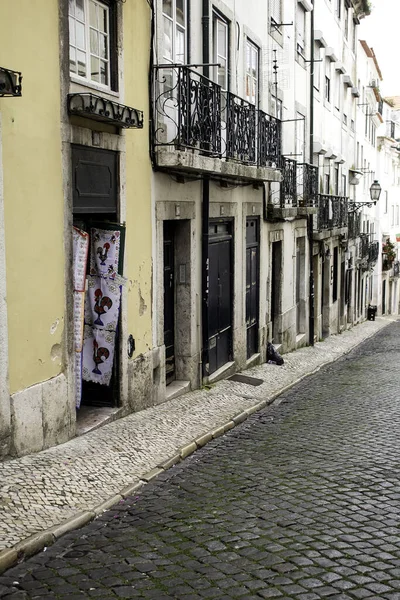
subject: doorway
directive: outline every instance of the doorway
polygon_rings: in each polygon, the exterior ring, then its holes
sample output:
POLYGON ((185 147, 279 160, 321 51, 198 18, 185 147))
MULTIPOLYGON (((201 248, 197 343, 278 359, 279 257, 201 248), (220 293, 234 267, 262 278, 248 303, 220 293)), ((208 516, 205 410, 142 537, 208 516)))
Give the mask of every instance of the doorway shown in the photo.
POLYGON ((386 280, 383 280, 382 285, 382 314, 386 314, 386 280))
POLYGON ((247 359, 258 352, 259 306, 259 218, 247 218, 246 223, 246 328, 247 350, 247 359))
POLYGON ((213 373, 232 359, 232 278, 232 221, 211 220, 209 228, 209 304, 208 308, 209 314, 208 344, 209 352, 209 374, 213 373))
POLYGON ((271 282, 271 307, 272 337, 272 342, 276 344, 280 343, 279 334, 279 317, 281 310, 281 283, 282 261, 282 241, 272 242, 272 259, 271 282))
MULTIPOLYGON (((72 169, 73 225, 82 232, 90 234, 93 227, 98 231, 103 229, 119 229, 119 258, 115 273, 122 274, 124 243, 124 228, 118 225, 118 182, 119 160, 117 152, 78 145, 71 145, 72 169)), ((94 364, 87 368, 89 375, 85 380, 85 352, 81 350, 82 357, 75 362, 77 385, 77 408, 81 405, 97 407, 113 407, 119 404, 119 326, 115 326, 115 331, 110 332, 112 351, 107 347, 100 347, 94 336, 93 357, 94 364), (111 372, 109 378, 100 371, 99 366, 111 372), (99 376, 100 383, 93 381, 95 374, 103 375, 103 381, 99 376)), ((109 296, 105 297, 100 289, 101 296, 97 298, 95 308, 97 315, 97 329, 104 324, 104 316, 113 302, 109 296)), ((90 261, 94 262, 99 256, 105 258, 102 264, 106 264, 107 253, 104 249, 107 243, 98 248, 97 253, 91 242, 83 275, 88 282, 90 261), (100 249, 105 254, 98 254, 100 249)), ((84 321, 84 337, 93 323, 86 315, 84 321)), ((75 359, 79 358, 75 345, 75 359)), ((103 334, 106 329, 100 330, 99 335, 103 334)), ((116 318, 119 323, 118 311, 116 318)), ((89 295, 88 290, 84 295, 89 295)))
POLYGON ((175 368, 175 276, 175 244, 174 221, 164 221, 163 228, 164 238, 164 340, 165 350, 166 382, 167 385, 176 379, 175 368))

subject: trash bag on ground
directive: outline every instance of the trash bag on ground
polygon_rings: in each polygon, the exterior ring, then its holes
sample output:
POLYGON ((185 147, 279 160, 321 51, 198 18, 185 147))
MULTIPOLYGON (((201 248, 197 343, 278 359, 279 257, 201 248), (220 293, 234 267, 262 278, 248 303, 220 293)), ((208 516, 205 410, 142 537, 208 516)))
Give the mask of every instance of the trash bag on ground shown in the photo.
POLYGON ((277 350, 274 347, 269 341, 267 344, 267 362, 271 364, 282 365, 284 364, 284 360, 277 350))

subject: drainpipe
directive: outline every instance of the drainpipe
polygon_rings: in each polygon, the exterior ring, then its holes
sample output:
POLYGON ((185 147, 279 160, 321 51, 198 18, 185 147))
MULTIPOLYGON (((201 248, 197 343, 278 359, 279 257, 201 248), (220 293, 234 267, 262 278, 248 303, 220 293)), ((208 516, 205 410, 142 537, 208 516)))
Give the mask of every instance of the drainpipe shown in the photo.
MULTIPOLYGON (((204 175, 202 181, 202 342, 203 346, 202 351, 202 371, 200 374, 200 386, 203 378, 207 376, 209 372, 209 316, 208 312, 209 300, 209 212, 210 190, 210 180, 208 176, 204 175)), ((202 5, 202 35, 203 41, 202 50, 203 74, 204 76, 209 77, 209 70, 210 54, 209 50, 210 36, 210 13, 209 0, 203 0, 202 5)))
MULTIPOLYGON (((314 317, 314 303, 315 299, 314 288, 313 257, 313 215, 308 215, 307 222, 307 231, 309 246, 309 345, 314 346, 314 340, 315 326, 314 317)), ((310 29, 310 63, 311 67, 310 74, 310 100, 309 123, 309 159, 311 166, 313 163, 313 151, 314 129, 314 42, 314 0, 311 0, 312 7, 310 29)))

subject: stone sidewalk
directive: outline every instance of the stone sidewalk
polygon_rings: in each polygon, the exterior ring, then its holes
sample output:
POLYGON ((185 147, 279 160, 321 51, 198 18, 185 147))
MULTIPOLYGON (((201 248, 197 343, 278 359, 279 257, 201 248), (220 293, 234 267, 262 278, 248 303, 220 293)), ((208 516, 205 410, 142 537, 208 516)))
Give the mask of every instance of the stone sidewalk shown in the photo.
POLYGON ((58 446, 36 454, 0 463, 0 573, 21 559, 51 544, 63 534, 86 523, 125 497, 211 440, 245 420, 249 415, 270 403, 280 394, 304 377, 313 373, 324 365, 337 359, 396 319, 395 317, 380 317, 374 322, 367 321, 341 334, 284 356, 285 366, 265 364, 251 369, 245 373, 263 380, 262 385, 255 387, 248 384, 225 380, 216 384, 209 390, 197 390, 153 408, 134 414, 58 446))

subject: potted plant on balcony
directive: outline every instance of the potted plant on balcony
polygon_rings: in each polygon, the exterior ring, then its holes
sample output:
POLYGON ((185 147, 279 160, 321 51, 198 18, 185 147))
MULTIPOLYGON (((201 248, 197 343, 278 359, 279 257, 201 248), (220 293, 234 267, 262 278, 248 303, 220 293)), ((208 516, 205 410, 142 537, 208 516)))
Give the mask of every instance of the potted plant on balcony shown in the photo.
POLYGON ((390 240, 390 238, 387 238, 385 243, 384 243, 382 248, 383 258, 383 263, 382 270, 389 270, 392 266, 393 263, 396 258, 395 246, 390 240))

